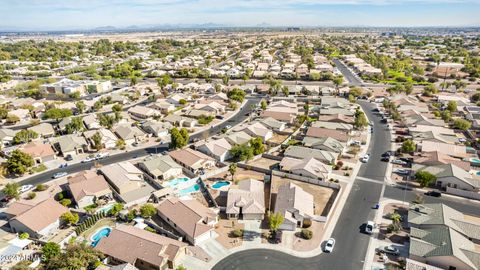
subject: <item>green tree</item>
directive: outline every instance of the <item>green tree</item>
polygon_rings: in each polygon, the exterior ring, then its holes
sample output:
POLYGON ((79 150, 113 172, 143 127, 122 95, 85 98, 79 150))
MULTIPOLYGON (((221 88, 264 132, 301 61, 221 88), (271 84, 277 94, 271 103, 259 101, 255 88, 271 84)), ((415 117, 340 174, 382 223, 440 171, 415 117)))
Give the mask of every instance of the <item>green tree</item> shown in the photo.
POLYGON ((262 99, 261 104, 260 102, 261 108, 262 110, 266 110, 267 106, 267 102, 266 101, 262 99))
POLYGON ((102 109, 103 105, 103 103, 99 100, 95 102, 93 106, 93 110, 96 111, 98 111, 102 109))
POLYGON ((449 101, 447 105, 447 110, 451 112, 456 112, 457 110, 457 102, 455 101, 449 101))
POLYGON ((427 171, 417 171, 415 174, 415 179, 419 182, 422 187, 426 187, 432 185, 437 179, 438 178, 434 175, 427 171))
POLYGON ((233 146, 230 150, 233 160, 237 161, 241 161, 250 160, 254 155, 253 150, 254 149, 246 144, 242 144, 244 145, 237 145, 233 146))
POLYGON ((27 143, 39 137, 39 136, 35 131, 27 129, 23 129, 18 132, 15 135, 13 139, 13 142, 16 144, 27 143))
POLYGON ((231 163, 229 166, 228 170, 231 175, 232 179, 232 181, 234 180, 234 176, 236 172, 237 168, 237 164, 235 163, 231 163))
POLYGON ((416 145, 414 141, 410 139, 407 140, 403 142, 401 147, 401 151, 405 153, 411 153, 415 152, 416 148, 416 145))
POLYGON ((262 138, 258 137, 254 138, 252 138, 249 142, 249 143, 253 150, 253 154, 256 155, 257 155, 261 154, 265 152, 265 146, 263 143, 263 142, 262 138))
POLYGON ((277 212, 278 213, 274 213, 270 212, 268 216, 268 222, 270 231, 275 233, 279 228, 282 223, 284 222, 284 218, 282 214, 277 212))
POLYGON ((50 256, 45 265, 46 270, 69 269, 95 269, 98 265, 103 257, 102 253, 96 250, 88 244, 85 242, 79 244, 75 243, 68 244, 64 252, 60 252, 53 256, 50 256))
POLYGON ((43 262, 47 262, 52 258, 59 255, 61 252, 60 246, 57 243, 53 242, 47 242, 42 248, 42 255, 43 253, 42 260, 43 262))
POLYGON ((123 110, 123 106, 120 104, 116 104, 112 106, 112 111, 115 112, 121 112, 123 110))
POLYGON ((100 125, 108 129, 110 129, 114 126, 117 121, 116 117, 114 115, 106 114, 102 114, 100 113, 96 115, 99 121, 100 125))
POLYGON ((334 80, 332 80, 335 86, 337 93, 337 95, 339 91, 339 87, 343 82, 343 77, 341 76, 336 76, 336 77, 332 79, 334 80))
POLYGON ((401 215, 397 212, 395 211, 394 213, 390 215, 390 219, 394 222, 393 223, 397 224, 401 222, 402 220, 402 219, 401 215))
POLYGON ((243 102, 246 95, 245 91, 242 90, 238 88, 235 88, 233 89, 227 93, 227 97, 231 100, 237 101, 237 102, 241 103, 243 102))
POLYGON ((137 84, 138 82, 138 78, 136 76, 132 76, 130 79, 130 86, 133 86, 137 84))
POLYGON ((124 206, 123 204, 119 203, 115 203, 111 209, 110 209, 108 214, 114 216, 116 216, 119 212, 123 210, 124 206))
POLYGON ((19 235, 19 239, 28 239, 30 237, 28 233, 26 232, 24 232, 19 235))
POLYGON ((147 219, 150 218, 156 214, 156 208, 151 204, 147 204, 149 203, 142 205, 140 209, 140 213, 142 217, 147 219))
POLYGON ((91 138, 93 143, 94 148, 98 151, 102 149, 103 149, 102 138, 102 137, 99 132, 96 132, 91 138))
POLYGON ((77 101, 75 105, 76 105, 76 108, 79 114, 81 114, 85 111, 86 107, 85 103, 82 101, 77 101))
POLYGON ((117 148, 122 150, 125 149, 125 145, 126 145, 124 140, 122 139, 118 139, 116 142, 116 146, 117 148))
POLYGON ((50 109, 48 109, 43 116, 46 119, 54 119, 58 121, 61 119, 68 117, 72 115, 72 111, 68 109, 52 108, 50 109))
POLYGON ((83 122, 83 120, 79 117, 74 117, 70 119, 72 121, 65 126, 67 134, 71 134, 84 131, 85 129, 83 122))
POLYGON ((283 86, 282 88, 282 92, 284 96, 288 96, 289 94, 289 90, 288 86, 283 86))
POLYGON ((18 183, 14 182, 11 182, 6 184, 3 190, 3 193, 7 196, 18 199, 20 194, 19 193, 19 189, 20 187, 18 183))
POLYGON ((361 110, 357 109, 355 113, 354 120, 354 126, 358 129, 363 129, 368 126, 368 121, 365 115, 361 110))
POLYGON ((170 148, 171 147, 173 149, 181 148, 187 145, 189 141, 189 137, 188 130, 185 128, 183 128, 179 130, 175 127, 170 130, 171 138, 170 148))
POLYGON ((471 123, 468 121, 464 119, 455 119, 454 122, 454 128, 466 131, 467 130, 471 128, 471 123))
POLYGON ((169 75, 168 74, 164 74, 159 78, 157 79, 157 83, 160 88, 162 89, 166 87, 168 85, 173 83, 173 81, 169 75))
POLYGON ((12 152, 10 156, 7 160, 7 167, 6 165, 7 171, 11 174, 22 175, 26 172, 28 168, 32 167, 34 165, 34 161, 33 159, 30 155, 23 152, 17 149, 17 150, 12 151, 12 152))
POLYGON ((65 212, 65 213, 61 215, 60 219, 67 224, 70 225, 76 224, 79 220, 79 218, 78 214, 74 213, 72 213, 69 211, 70 212, 65 212))

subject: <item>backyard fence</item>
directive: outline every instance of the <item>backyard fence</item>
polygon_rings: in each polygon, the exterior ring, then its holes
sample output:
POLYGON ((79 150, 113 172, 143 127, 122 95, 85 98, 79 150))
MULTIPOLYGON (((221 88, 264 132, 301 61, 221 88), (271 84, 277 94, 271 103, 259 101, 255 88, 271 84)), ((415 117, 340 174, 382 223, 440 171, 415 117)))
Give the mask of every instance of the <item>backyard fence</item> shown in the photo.
POLYGON ((480 193, 476 192, 468 191, 449 187, 446 188, 446 193, 462 197, 476 200, 480 200, 480 193))
POLYGON ((99 221, 107 216, 107 213, 103 211, 102 211, 93 215, 88 218, 82 223, 78 225, 75 229, 76 234, 79 235, 91 227, 99 221))

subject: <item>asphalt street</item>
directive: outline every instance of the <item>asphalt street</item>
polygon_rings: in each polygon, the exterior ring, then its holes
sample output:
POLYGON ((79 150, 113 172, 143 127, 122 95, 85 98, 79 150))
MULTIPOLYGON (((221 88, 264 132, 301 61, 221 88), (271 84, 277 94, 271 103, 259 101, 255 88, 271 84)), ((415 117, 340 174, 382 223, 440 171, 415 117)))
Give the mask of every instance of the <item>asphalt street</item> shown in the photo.
POLYGON ((371 112, 376 106, 370 102, 358 101, 374 125, 372 136, 368 151, 371 155, 369 162, 361 166, 358 176, 372 179, 378 183, 368 181, 356 180, 348 197, 343 210, 336 225, 331 237, 336 239, 335 251, 330 254, 322 254, 309 258, 299 258, 278 251, 266 250, 251 250, 235 253, 220 261, 213 269, 240 269, 245 270, 249 269, 278 270, 303 269, 313 269, 330 270, 334 269, 345 270, 355 270, 362 269, 364 260, 368 246, 370 236, 361 232, 362 224, 374 218, 375 210, 371 207, 380 200, 383 181, 388 164, 380 161, 381 154, 390 149, 390 133, 380 122, 380 117, 371 112))
MULTIPOLYGON (((247 102, 243 108, 234 116, 228 120, 209 129, 199 133, 190 136, 190 141, 192 142, 197 139, 201 139, 205 137, 208 137, 221 132, 221 130, 228 125, 233 126, 239 124, 249 116, 245 115, 251 113, 252 109, 251 105, 255 105, 259 103, 260 99, 261 98, 255 97, 247 100, 247 102)), ((133 150, 134 151, 127 151, 124 153, 113 155, 97 161, 99 164, 106 165, 116 163, 127 160, 138 158, 152 154, 159 153, 168 149, 168 145, 162 144, 151 147, 133 150)), ((65 168, 52 170, 33 176, 19 182, 20 185, 30 184, 35 185, 52 180, 52 174, 59 172, 66 172, 70 174, 89 169, 94 165, 93 161, 88 163, 79 163, 71 165, 65 168)))
POLYGON ((333 61, 335 65, 342 74, 348 81, 350 85, 358 86, 362 86, 363 84, 363 82, 358 78, 349 70, 345 64, 338 59, 334 59, 333 61))

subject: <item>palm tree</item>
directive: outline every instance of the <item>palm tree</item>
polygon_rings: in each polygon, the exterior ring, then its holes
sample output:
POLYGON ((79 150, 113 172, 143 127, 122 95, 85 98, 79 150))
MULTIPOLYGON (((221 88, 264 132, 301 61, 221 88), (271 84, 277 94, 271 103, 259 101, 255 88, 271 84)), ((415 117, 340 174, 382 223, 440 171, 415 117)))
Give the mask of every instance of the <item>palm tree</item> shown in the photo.
POLYGON ((398 212, 395 212, 391 214, 390 217, 392 220, 394 224, 398 224, 402 221, 402 217, 401 216, 398 212))
POLYGON ((229 165, 229 169, 228 170, 231 175, 232 179, 232 181, 234 180, 234 176, 236 172, 237 166, 237 164, 235 163, 233 163, 229 165))

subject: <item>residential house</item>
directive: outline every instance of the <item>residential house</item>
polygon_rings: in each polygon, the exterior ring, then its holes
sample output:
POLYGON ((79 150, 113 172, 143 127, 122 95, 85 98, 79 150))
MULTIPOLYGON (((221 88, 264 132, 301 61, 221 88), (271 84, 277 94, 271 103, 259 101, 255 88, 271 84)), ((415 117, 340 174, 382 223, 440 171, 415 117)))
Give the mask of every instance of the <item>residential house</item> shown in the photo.
POLYGON ((348 133, 349 132, 353 130, 354 126, 350 124, 338 123, 334 122, 316 121, 311 124, 312 127, 324 128, 329 129, 340 130, 348 133))
POLYGON ((315 149, 323 150, 331 152, 339 153, 339 154, 343 153, 346 148, 346 143, 342 142, 339 141, 331 137, 324 137, 320 138, 310 137, 304 137, 302 142, 304 146, 315 149))
POLYGON ((187 244, 181 242, 164 236, 131 226, 118 223, 108 236, 101 239, 94 248, 106 255, 108 264, 116 265, 128 263, 134 266, 134 269, 147 270, 154 270, 175 269, 179 266, 178 262, 182 256, 186 254, 186 248, 187 244))
POLYGON ((162 119, 162 120, 169 123, 174 126, 181 127, 193 128, 194 127, 198 124, 198 121, 195 119, 177 115, 171 114, 162 119))
POLYGON ((127 192, 133 191, 143 186, 145 183, 143 172, 137 168, 130 162, 125 161, 123 162, 116 163, 101 167, 99 171, 105 178, 115 191, 120 194, 129 193, 127 192))
POLYGON ((340 114, 329 114, 327 115, 320 115, 319 117, 319 121, 328 122, 340 123, 344 124, 348 124, 353 125, 355 121, 353 116, 351 116, 340 114))
POLYGON ((98 199, 106 198, 108 199, 112 199, 112 192, 110 188, 103 175, 99 175, 94 171, 83 171, 74 176, 75 177, 68 178, 68 187, 73 198, 77 208, 82 208, 96 203, 98 199))
POLYGON ((151 178, 158 180, 165 180, 169 179, 174 178, 182 174, 182 166, 176 163, 170 156, 166 155, 157 155, 151 156, 146 158, 139 163, 139 167, 147 173, 151 178))
POLYGON ((83 135, 93 149, 95 147, 95 143, 93 140, 93 136, 97 133, 100 135, 102 148, 107 149, 112 149, 116 148, 116 143, 118 139, 113 132, 108 129, 104 128, 101 128, 97 130, 88 130, 83 133, 83 135))
POLYGON ((169 134, 169 130, 174 127, 168 122, 146 121, 148 122, 146 122, 142 124, 142 128, 146 133, 150 134, 155 137, 167 137, 169 134))
POLYGON ((408 222, 409 226, 421 229, 433 228, 439 226, 448 226, 474 242, 480 245, 480 221, 478 217, 465 214, 457 210, 442 203, 433 203, 429 204, 411 204, 408 213, 408 222))
POLYGON ((126 125, 120 125, 114 129, 114 133, 121 139, 125 142, 126 145, 131 145, 138 144, 146 140, 147 136, 146 133, 145 133, 136 126, 126 125))
POLYGON ((28 143, 21 147, 22 152, 29 154, 34 160, 36 165, 37 164, 42 164, 56 159, 56 155, 55 152, 52 147, 51 144, 45 144, 39 141, 33 141, 28 143))
POLYGON ((436 176, 436 180, 435 185, 439 188, 444 188, 451 187, 457 189, 472 191, 478 191, 480 188, 480 179, 459 167, 453 164, 446 164, 430 166, 426 166, 417 164, 413 164, 413 171, 426 171, 436 176))
POLYGON ((263 220, 265 212, 265 202, 264 183, 261 181, 250 179, 243 180, 238 183, 238 188, 230 188, 228 191, 226 209, 227 219, 261 220, 263 220))
POLYGON ((203 103, 196 104, 194 105, 194 109, 204 111, 210 112, 208 113, 215 115, 220 115, 225 113, 225 106, 220 104, 219 103, 215 101, 211 101, 211 102, 203 104, 203 103))
POLYGON ((84 116, 82 120, 84 121, 83 122, 87 128, 87 129, 91 130, 94 129, 98 129, 102 128, 99 121, 98 122, 98 118, 96 114, 91 114, 84 116))
POLYGON ((273 136, 273 132, 268 128, 264 125, 259 122, 254 122, 254 123, 246 125, 242 125, 234 128, 234 131, 243 131, 249 135, 253 137, 260 137, 265 142, 272 138, 273 136))
POLYGON ((240 145, 248 143, 252 138, 252 137, 245 132, 243 131, 237 131, 239 132, 235 132, 231 133, 224 138, 231 144, 234 145, 240 145))
POLYGON ((139 105, 137 105, 128 109, 128 113, 129 113, 134 117, 138 118, 139 119, 145 119, 154 117, 162 115, 161 114, 161 112, 153 108, 139 105))
POLYGON ((261 123, 268 128, 269 128, 275 131, 284 131, 286 127, 286 123, 284 122, 279 121, 271 117, 267 117, 260 120, 261 123))
POLYGON ((185 169, 191 173, 196 174, 206 169, 209 169, 215 166, 215 160, 212 158, 198 151, 194 150, 190 148, 183 149, 179 149, 174 151, 169 152, 169 154, 178 164, 182 165, 185 169))
POLYGON ((13 145, 13 139, 18 131, 16 130, 9 129, 5 128, 1 128, 0 131, 0 146, 9 146, 13 145))
POLYGON ((206 207, 194 199, 186 200, 180 200, 176 198, 172 198, 162 201, 157 207, 157 215, 169 224, 189 242, 194 245, 197 245, 213 237, 214 226, 218 221, 217 214, 212 210, 206 207))
POLYGON ((307 137, 322 138, 326 137, 330 137, 344 143, 348 143, 350 140, 349 134, 345 132, 340 130, 335 130, 323 128, 315 127, 309 127, 306 134, 307 137))
POLYGON ((40 137, 45 138, 49 138, 54 136, 55 135, 55 131, 53 127, 50 123, 42 123, 28 128, 28 130, 36 132, 40 137))
POLYGON ((231 158, 230 152, 229 152, 232 147, 228 141, 224 138, 221 138, 221 139, 202 141, 195 144, 195 148, 199 151, 212 157, 216 159, 217 160, 222 162, 230 158, 231 158))
POLYGON ((445 143, 436 142, 432 141, 422 141, 421 145, 417 145, 418 150, 422 151, 423 152, 428 152, 437 151, 450 156, 457 158, 463 158, 461 159, 468 157, 467 151, 465 146, 463 145, 457 145, 445 143))
POLYGON ((301 176, 303 176, 315 179, 325 180, 329 179, 331 171, 331 167, 312 157, 308 157, 303 159, 299 159, 287 157, 284 157, 280 163, 280 170, 284 171, 301 176))
POLYGON ((69 134, 71 135, 66 135, 56 138, 52 138, 52 141, 55 148, 62 153, 63 157, 65 157, 69 156, 74 157, 85 152, 88 146, 88 145, 84 137, 79 136, 74 134, 69 134))
POLYGON ((180 103, 181 100, 189 101, 190 99, 189 97, 183 94, 175 94, 169 97, 168 97, 166 101, 176 106, 182 105, 180 103))
POLYGON ((175 110, 175 105, 172 104, 164 100, 157 100, 156 102, 149 106, 152 108, 158 110, 162 113, 166 115, 175 110))
POLYGON ((469 162, 458 159, 450 156, 444 153, 437 151, 432 151, 430 152, 422 152, 416 155, 414 159, 414 163, 426 166, 433 166, 445 164, 453 164, 460 168, 461 168, 466 171, 470 171, 471 167, 469 162))
POLYGON ((418 261, 444 269, 456 269, 475 270, 480 269, 480 254, 475 244, 466 237, 448 226, 438 226, 426 229, 410 228, 410 237, 409 258, 418 261))
POLYGON ((60 225, 60 219, 61 215, 69 211, 68 209, 56 201, 52 197, 33 206, 25 204, 17 208, 17 213, 9 221, 9 226, 14 233, 21 233, 25 232, 29 234, 30 237, 38 239, 50 236, 57 231, 60 225))
POLYGON ((337 153, 321 150, 300 146, 296 146, 292 145, 287 148, 284 152, 284 156, 294 158, 301 159, 308 158, 312 157, 326 164, 334 164, 339 156, 339 153, 337 153))
POLYGON ((284 222, 280 225, 280 229, 294 231, 298 227, 302 227, 305 220, 312 220, 314 213, 314 198, 310 193, 306 192, 300 187, 292 183, 288 183, 280 186, 276 195, 274 210, 275 213, 279 213, 284 216, 284 222))

